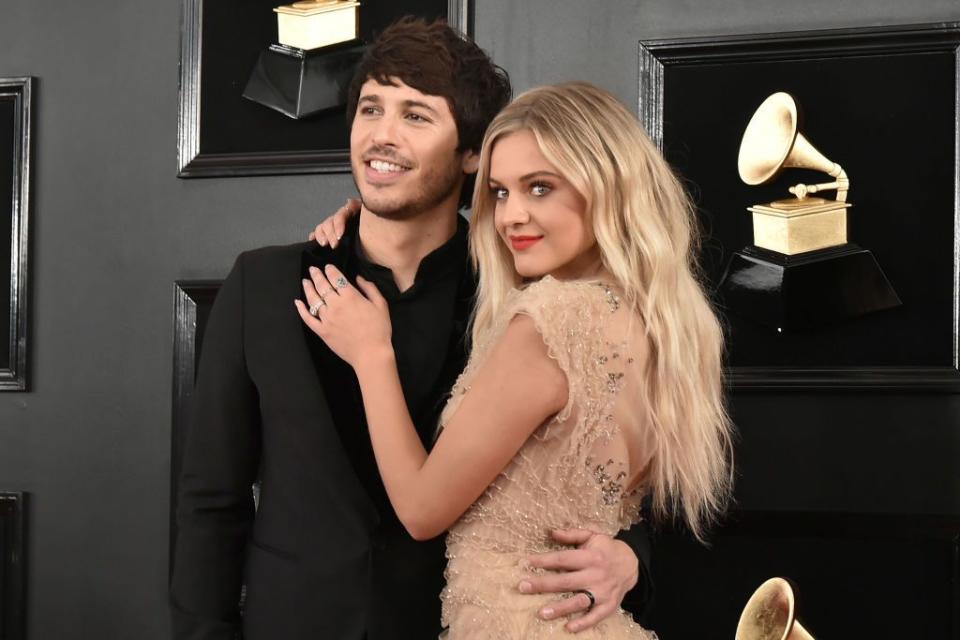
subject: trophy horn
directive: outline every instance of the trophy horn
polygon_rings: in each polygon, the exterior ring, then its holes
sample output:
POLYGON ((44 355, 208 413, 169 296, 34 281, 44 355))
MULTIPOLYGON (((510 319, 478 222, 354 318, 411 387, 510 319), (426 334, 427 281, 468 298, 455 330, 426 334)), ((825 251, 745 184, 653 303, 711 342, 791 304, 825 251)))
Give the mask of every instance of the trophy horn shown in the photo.
POLYGON ((835 182, 813 185, 795 185, 789 191, 802 200, 809 193, 830 189, 837 189, 837 201, 845 201, 849 185, 849 180, 840 165, 830 160, 815 148, 798 129, 798 113, 795 99, 786 92, 778 92, 769 96, 754 113, 742 138, 738 159, 738 168, 741 179, 749 185, 758 185, 773 179, 784 168, 800 168, 821 171, 835 178, 835 182))
POLYGON ((782 578, 773 578, 763 583, 751 596, 744 608, 737 627, 735 640, 814 640, 813 636, 795 619, 795 597, 789 582, 782 578))

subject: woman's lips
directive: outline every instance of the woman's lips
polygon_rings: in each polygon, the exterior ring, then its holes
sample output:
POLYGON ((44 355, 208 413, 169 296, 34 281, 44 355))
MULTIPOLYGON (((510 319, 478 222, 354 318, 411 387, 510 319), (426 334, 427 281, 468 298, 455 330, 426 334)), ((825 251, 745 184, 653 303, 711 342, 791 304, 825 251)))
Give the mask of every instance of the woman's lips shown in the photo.
POLYGON ((532 246, 541 240, 544 236, 511 236, 510 239, 511 244, 514 250, 518 251, 522 251, 532 246))

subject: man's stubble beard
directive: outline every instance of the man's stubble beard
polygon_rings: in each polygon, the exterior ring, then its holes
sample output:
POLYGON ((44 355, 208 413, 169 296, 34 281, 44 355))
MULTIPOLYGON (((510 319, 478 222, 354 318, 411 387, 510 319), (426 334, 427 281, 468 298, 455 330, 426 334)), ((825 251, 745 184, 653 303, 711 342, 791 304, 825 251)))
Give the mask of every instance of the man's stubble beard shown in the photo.
POLYGON ((464 175, 460 169, 458 161, 454 160, 446 166, 449 170, 440 172, 425 172, 419 182, 417 191, 407 199, 384 197, 379 199, 377 187, 368 186, 370 193, 366 194, 361 190, 354 171, 354 181, 364 207, 373 214, 389 220, 410 220, 424 212, 432 209, 449 198, 462 187, 464 175))

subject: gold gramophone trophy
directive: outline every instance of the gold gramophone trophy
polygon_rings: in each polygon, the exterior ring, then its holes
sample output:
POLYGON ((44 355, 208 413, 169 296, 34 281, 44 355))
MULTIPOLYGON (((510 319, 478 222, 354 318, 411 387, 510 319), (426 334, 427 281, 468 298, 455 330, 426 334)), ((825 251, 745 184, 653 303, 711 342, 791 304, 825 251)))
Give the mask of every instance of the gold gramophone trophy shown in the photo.
POLYGON ((824 156, 800 133, 796 100, 787 93, 779 92, 768 97, 755 112, 744 133, 739 152, 738 167, 741 180, 750 185, 764 184, 772 180, 788 167, 820 171, 830 176, 832 181, 812 185, 798 184, 788 188, 793 197, 747 207, 753 218, 754 243, 733 256, 721 283, 726 305, 733 311, 781 331, 809 329, 855 316, 901 305, 899 299, 870 251, 847 241, 847 211, 852 205, 846 201, 851 182, 840 165, 824 156), (831 190, 837 192, 833 200, 809 195, 831 190))
POLYGON ((364 48, 359 39, 359 2, 355 0, 306 0, 274 8, 277 18, 278 42, 262 52, 251 74, 243 93, 244 97, 280 112, 292 118, 299 119, 329 109, 344 106, 346 88, 364 48))
POLYGON ((795 619, 795 598, 793 590, 789 582, 782 578, 773 578, 763 583, 754 593, 748 601, 743 610, 736 631, 735 640, 814 640, 813 636, 795 619))

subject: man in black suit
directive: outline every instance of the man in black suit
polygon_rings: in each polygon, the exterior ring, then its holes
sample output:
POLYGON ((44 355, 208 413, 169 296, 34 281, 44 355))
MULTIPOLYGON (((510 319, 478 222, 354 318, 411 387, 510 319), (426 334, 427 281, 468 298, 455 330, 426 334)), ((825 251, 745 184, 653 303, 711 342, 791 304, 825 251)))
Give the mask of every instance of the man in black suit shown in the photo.
MULTIPOLYGON (((178 640, 233 640, 241 633, 246 640, 379 640, 435 638, 440 630, 439 593, 443 585, 444 541, 414 542, 397 520, 378 475, 365 424, 360 391, 353 371, 303 326, 293 304, 310 267, 334 263, 352 280, 359 274, 374 282, 390 303, 394 345, 408 406, 424 442, 429 443, 446 396, 466 361, 465 334, 476 281, 467 259, 466 223, 456 212, 469 199, 484 129, 510 97, 509 79, 478 47, 443 24, 404 20, 387 29, 365 54, 348 95, 352 166, 364 206, 334 250, 311 243, 261 249, 242 254, 221 288, 208 321, 179 487, 177 544, 171 592, 174 635, 178 640), (259 479, 261 490, 256 512, 250 488, 259 479), (242 583, 247 587, 242 617, 238 607, 242 583)), ((592 618, 609 614, 637 581, 637 555, 646 561, 646 537, 641 529, 624 542, 597 535, 579 540, 582 553, 573 560, 555 554, 544 561, 570 572, 542 576, 533 584, 534 590, 564 592, 588 588, 596 599, 592 618)), ((592 606, 582 593, 555 605, 555 615, 592 606)), ((632 595, 642 602, 650 582, 646 572, 632 595)))

